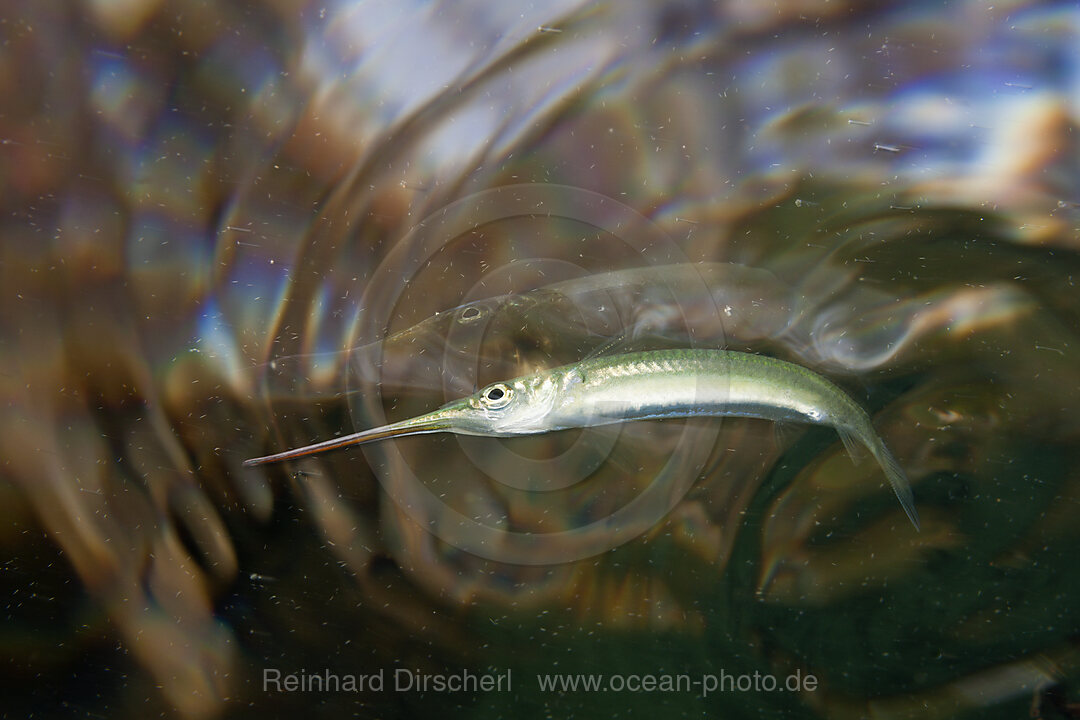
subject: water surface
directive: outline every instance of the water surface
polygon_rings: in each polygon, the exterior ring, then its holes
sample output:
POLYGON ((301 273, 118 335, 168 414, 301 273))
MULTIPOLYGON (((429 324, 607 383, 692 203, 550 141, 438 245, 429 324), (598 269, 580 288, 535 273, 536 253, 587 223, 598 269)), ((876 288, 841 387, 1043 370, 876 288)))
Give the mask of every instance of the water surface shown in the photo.
POLYGON ((643 6, 569 1, 529 7, 486 2, 278 3, 256 10, 244 4, 15 2, 2 29, 0 160, 3 205, 0 436, 7 607, 5 705, 15 715, 238 717, 294 712, 381 717, 441 716, 1067 717, 1076 707, 1080 594, 1069 559, 1077 541, 1080 177, 1075 130, 1080 115, 1079 18, 1074 3, 665 3, 643 6), (602 352, 685 345, 727 347, 784 357, 830 377, 864 405, 912 479, 924 530, 914 533, 870 460, 853 463, 832 431, 743 420, 648 423, 503 441, 429 435, 258 470, 241 469, 243 459, 427 411, 484 383, 602 352), (295 674, 512 673, 513 691, 276 692, 262 685, 267 668, 295 674), (816 678, 798 691, 625 690, 629 677, 724 677, 816 678), (569 557, 595 546, 588 558, 540 565, 506 562, 498 547, 466 553, 476 537, 464 518, 498 534, 531 532, 569 557), (707 262, 722 274, 589 287, 589 279, 707 262), (538 683, 552 673, 592 673, 610 689, 556 692, 538 683), (612 523, 642 523, 643 532, 609 548, 612 523))

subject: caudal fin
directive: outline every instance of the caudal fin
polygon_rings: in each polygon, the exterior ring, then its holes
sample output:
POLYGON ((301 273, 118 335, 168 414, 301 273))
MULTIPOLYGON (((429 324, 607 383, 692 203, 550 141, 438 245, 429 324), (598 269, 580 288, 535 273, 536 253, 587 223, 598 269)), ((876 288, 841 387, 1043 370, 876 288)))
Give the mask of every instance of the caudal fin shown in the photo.
POLYGON ((914 502, 913 492, 909 481, 900 464, 879 438, 876 449, 871 447, 871 451, 882 466, 883 470, 903 508, 916 530, 920 530, 920 521, 914 502))
MULTIPOLYGON (((903 509, 917 531, 921 528, 918 512, 915 507, 912 489, 909 481, 900 464, 877 435, 870 432, 866 438, 858 438, 866 446, 882 468, 903 509)), ((841 438, 850 453, 855 447, 857 434, 847 429, 838 429, 841 438)))

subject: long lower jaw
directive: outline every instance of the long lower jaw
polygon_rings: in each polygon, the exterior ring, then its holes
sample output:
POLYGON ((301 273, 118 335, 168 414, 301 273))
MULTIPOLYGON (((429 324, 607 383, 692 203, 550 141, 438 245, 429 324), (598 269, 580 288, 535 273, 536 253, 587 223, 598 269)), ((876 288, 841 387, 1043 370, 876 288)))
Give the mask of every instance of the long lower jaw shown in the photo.
POLYGON ((441 417, 428 419, 425 415, 361 432, 274 454, 246 460, 241 464, 245 467, 251 467, 295 459, 342 448, 397 437, 448 431, 452 430, 450 420, 441 417))

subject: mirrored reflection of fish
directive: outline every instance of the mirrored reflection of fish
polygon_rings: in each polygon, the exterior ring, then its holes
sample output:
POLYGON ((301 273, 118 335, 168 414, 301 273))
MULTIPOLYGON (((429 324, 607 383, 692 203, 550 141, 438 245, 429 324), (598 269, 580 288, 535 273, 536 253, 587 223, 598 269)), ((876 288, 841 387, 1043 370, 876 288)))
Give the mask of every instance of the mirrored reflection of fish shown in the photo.
POLYGON ((835 384, 802 366, 761 355, 719 350, 663 350, 594 358, 491 385, 468 397, 453 401, 430 413, 304 447, 245 461, 245 467, 264 464, 388 438, 439 432, 496 437, 544 433, 563 429, 596 426, 632 420, 711 416, 738 416, 829 425, 836 429, 849 452, 855 451, 857 442, 866 447, 881 466, 903 508, 917 529, 919 524, 910 485, 903 470, 877 434, 867 413, 835 384))
POLYGON ((498 378, 520 373, 528 364, 520 356, 531 347, 550 364, 550 358, 564 351, 578 358, 609 339, 661 338, 665 343, 682 346, 699 342, 714 346, 745 345, 782 336, 792 318, 791 290, 767 270, 732 263, 708 262, 650 266, 612 271, 556 282, 520 294, 505 294, 477 300, 435 314, 385 338, 344 351, 278 358, 265 368, 273 394, 338 393, 353 380, 379 384, 383 390, 445 390, 461 394, 474 391, 478 358, 487 377, 498 378))

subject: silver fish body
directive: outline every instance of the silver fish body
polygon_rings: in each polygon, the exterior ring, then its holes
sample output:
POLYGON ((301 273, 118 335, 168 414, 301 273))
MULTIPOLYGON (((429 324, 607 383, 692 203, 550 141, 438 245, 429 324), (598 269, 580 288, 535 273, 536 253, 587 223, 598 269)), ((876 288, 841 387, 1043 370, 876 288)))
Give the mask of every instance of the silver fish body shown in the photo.
POLYGON ((764 356, 728 351, 700 350, 672 350, 588 360, 554 374, 563 390, 543 421, 550 429, 588 426, 633 419, 668 418, 698 416, 741 416, 783 421, 791 420, 839 426, 862 411, 848 396, 822 377, 797 365, 764 356))
POLYGON ((919 525, 910 485, 902 469, 876 432, 865 410, 832 382, 805 367, 770 357, 733 351, 691 349, 652 351, 591 358, 576 363, 493 384, 468 397, 454 401, 433 412, 396 423, 246 462, 251 466, 391 437, 436 432, 498 437, 531 434, 635 420, 711 416, 737 416, 828 425, 836 429, 849 452, 858 444, 865 446, 880 465, 912 524, 919 525))

